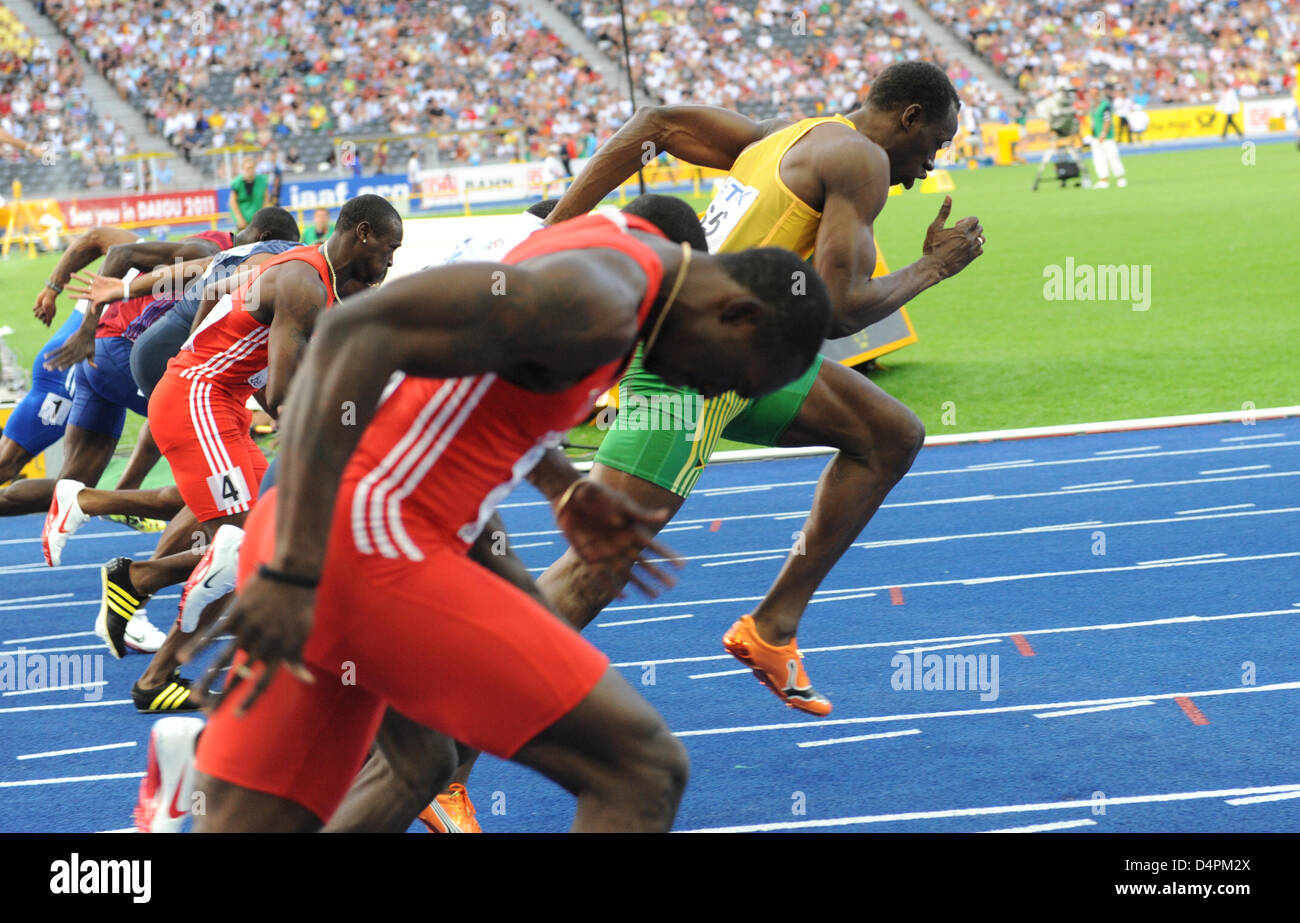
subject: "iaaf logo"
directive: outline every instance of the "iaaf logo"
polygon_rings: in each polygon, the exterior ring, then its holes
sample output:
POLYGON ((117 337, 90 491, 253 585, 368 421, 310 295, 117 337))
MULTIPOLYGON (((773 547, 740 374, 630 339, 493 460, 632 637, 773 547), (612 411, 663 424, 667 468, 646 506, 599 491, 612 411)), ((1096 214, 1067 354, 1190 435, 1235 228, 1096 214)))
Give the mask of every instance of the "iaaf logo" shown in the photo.
POLYGON ((51 872, 50 889, 52 894, 132 894, 134 903, 148 903, 151 898, 151 860, 137 860, 81 859, 78 853, 72 853, 69 860, 55 860, 50 867, 51 872))

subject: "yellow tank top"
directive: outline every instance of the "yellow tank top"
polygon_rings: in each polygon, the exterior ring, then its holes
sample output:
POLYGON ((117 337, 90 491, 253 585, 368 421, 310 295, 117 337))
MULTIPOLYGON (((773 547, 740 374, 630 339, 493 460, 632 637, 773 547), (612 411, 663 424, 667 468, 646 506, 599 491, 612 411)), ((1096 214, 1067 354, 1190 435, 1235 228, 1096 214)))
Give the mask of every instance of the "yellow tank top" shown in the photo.
POLYGON ((780 164, 788 149, 813 128, 824 123, 835 122, 854 127, 846 117, 836 116, 803 119, 747 147, 735 161, 728 176, 718 182, 713 198, 702 218, 711 252, 730 252, 753 247, 777 246, 794 252, 808 260, 814 246, 821 215, 793 194, 780 178, 780 164))

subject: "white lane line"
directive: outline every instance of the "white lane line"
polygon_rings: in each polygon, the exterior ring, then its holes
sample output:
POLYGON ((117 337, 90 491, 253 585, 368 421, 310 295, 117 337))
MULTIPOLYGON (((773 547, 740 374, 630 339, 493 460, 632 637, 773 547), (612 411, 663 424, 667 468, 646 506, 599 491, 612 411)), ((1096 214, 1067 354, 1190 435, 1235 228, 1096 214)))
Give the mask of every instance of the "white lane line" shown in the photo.
POLYGON ((1271 468, 1271 465, 1256 465, 1252 466, 1247 466, 1219 469, 1212 469, 1199 472, 1202 475, 1217 475, 1233 473, 1244 471, 1265 470, 1271 468))
POLYGON ((1176 511, 1175 516, 1182 516, 1239 509, 1250 509, 1256 506, 1252 503, 1239 504, 1216 507, 1176 511))
POLYGON ((86 683, 47 687, 23 690, 8 691, 0 693, 0 697, 4 697, 42 693, 90 689, 107 685, 107 681, 95 681, 86 683))
POLYGON ((864 741, 905 736, 918 735, 922 733, 918 728, 909 730, 829 739, 800 742, 796 745, 801 748, 809 748, 864 741))
POLYGON ((975 471, 996 470, 1004 468, 1029 466, 1035 464, 1035 460, 1031 459, 1024 459, 1020 460, 1013 460, 975 464, 966 466, 966 471, 975 471))
POLYGON ((1104 487, 1134 483, 1134 479, 1123 479, 1104 482, 1096 482, 1081 484, 1063 486, 1060 490, 1069 491, 1080 490, 1099 487, 1104 487))
POLYGON ((0 781, 0 788, 10 788, 99 781, 125 779, 137 779, 144 776, 145 772, 131 772, 94 775, 88 775, 17 781, 0 781))
POLYGON ((1115 455, 1132 452, 1140 452, 1158 450, 1162 447, 1158 445, 1152 445, 1148 446, 1141 446, 1103 450, 1092 453, 1097 456, 1115 455))
POLYGON ((703 529, 703 525, 687 525, 685 526, 671 526, 660 530, 659 534, 697 530, 703 529))
POLYGON ((29 649, 23 648, 13 651, 0 651, 0 657, 17 657, 19 653, 29 654, 87 650, 101 650, 106 649, 106 645, 102 642, 97 644, 44 648, 37 648, 29 649))
POLYGON ((810 604, 825 603, 874 597, 878 594, 871 592, 866 593, 862 593, 839 596, 835 596, 810 600, 810 604))
POLYGON ((720 561, 715 561, 702 564, 701 567, 711 567, 737 565, 765 561, 785 559, 786 554, 775 554, 755 557, 743 558, 720 561))
MULTIPOLYGON (((1030 574, 996 576, 955 581, 967 585, 976 585, 1032 579, 1098 573, 1106 573, 1167 567, 1183 567, 1287 558, 1300 557, 1300 552, 1285 552, 1272 554, 1234 557, 1218 557, 1162 563, 1139 564, 1129 567, 1101 568, 1085 569, 1074 571, 1042 572, 1030 574)), ((907 588, 910 584, 899 584, 900 588, 907 588)))
POLYGON ((731 487, 710 488, 700 491, 694 491, 693 493, 708 496, 723 496, 753 492, 761 492, 770 490, 775 485, 759 484, 731 487))
POLYGON ((1205 554, 1173 558, 1159 559, 1137 562, 1142 565, 1174 564, 1184 562, 1202 561, 1226 557, 1226 553, 1209 553, 1205 554))
POLYGON ((1096 825, 1095 821, 1091 819, 1080 819, 1082 820, 1065 821, 983 831, 987 833, 1034 833, 1068 829, 1096 825))
POLYGON ((37 596, 32 596, 0 600, 0 605, 7 605, 28 602, 35 602, 54 599, 59 599, 73 595, 70 591, 64 593, 52 594, 37 596))
MULTIPOLYGON (((1200 478, 1173 481, 1123 485, 1067 491, 1058 490, 999 495, 987 494, 963 497, 916 501, 908 501, 882 504, 881 509, 891 509, 964 503, 1041 498, 1063 496, 1073 496, 1089 492, 1105 492, 1208 484, 1282 477, 1300 476, 1300 470, 1294 471, 1240 475, 1232 477, 1200 478)), ((715 516, 690 520, 682 520, 679 524, 711 524, 716 521, 727 522, 739 522, 751 520, 777 520, 807 516, 810 510, 771 512, 726 516, 715 516)), ((559 534, 558 528, 514 533, 512 537, 527 537, 559 534)), ((870 542, 853 547, 874 547, 870 542)))
POLYGON ((921 647, 912 647, 899 649, 898 653, 907 654, 917 653, 936 650, 948 649, 997 643, 1001 643, 1002 638, 994 638, 992 639, 960 642, 921 647))
POLYGON ((687 678, 694 679, 711 678, 725 676, 752 674, 752 670, 748 668, 743 668, 739 669, 729 670, 691 675, 687 678))
POLYGON ((1149 700, 1170 700, 1181 697, 1196 699, 1219 696, 1295 690, 1300 689, 1300 681, 1249 687, 1229 687, 1225 689, 1177 692, 1117 697, 1089 700, 1055 702, 1008 706, 999 706, 931 712, 794 722, 776 724, 703 729, 673 732, 679 737, 695 737, 794 729, 883 723, 897 721, 917 721, 931 719, 1045 711, 1149 700))
POLYGON ((81 632, 73 632, 42 636, 36 636, 24 638, 8 640, 0 642, 7 645, 16 644, 21 644, 35 641, 58 640, 75 637, 90 636, 94 635, 94 631, 85 631, 81 632))
POLYGON ((694 618, 693 614, 676 615, 655 617, 648 618, 598 623, 596 627, 610 627, 676 620, 694 618))
POLYGON ((1226 803, 1230 805, 1238 806, 1294 799, 1300 798, 1300 789, 1287 792, 1283 792, 1275 794, 1227 799, 1226 803))
POLYGON ((128 828, 121 828, 99 831, 96 833, 103 834, 121 834, 136 833, 138 832, 133 826, 128 828))
MULTIPOLYGON (((1064 810, 1090 810, 1096 803, 1091 799, 1077 800, 896 813, 710 828, 700 828, 686 832, 729 832, 736 833, 848 826, 877 823, 984 816, 1064 810)), ((1104 800, 1107 808, 1126 805, 1162 803, 1266 794, 1282 791, 1294 791, 1298 786, 1290 784, 1230 789, 1108 797, 1104 800)))
POLYGON ((111 706, 134 704, 130 698, 123 700, 107 700, 95 702, 81 702, 28 706, 20 706, 4 708, 0 708, 0 714, 21 713, 40 711, 111 706))
POLYGON ((1275 432, 1266 434, 1231 437, 1227 437, 1220 440, 1223 443, 1229 443, 1279 438, 1283 438, 1288 434, 1281 432, 1275 432))
MULTIPOLYGON (((93 599, 77 600, 16 606, 8 606, 0 605, 0 612, 10 611, 29 612, 39 610, 80 606, 99 606, 102 602, 102 597, 93 599)), ((150 597, 149 602, 156 603, 167 600, 179 599, 180 594, 164 594, 150 597)), ((527 545, 515 545, 511 547, 531 547, 527 545)), ((551 542, 543 542, 542 544, 551 544, 551 542)), ((4 573, 3 569, 0 569, 0 573, 4 573)))
POLYGON ((531 543, 515 544, 511 543, 510 547, 513 549, 518 549, 548 546, 555 544, 553 541, 540 541, 531 543))
MULTIPOLYGON (((988 638, 1006 638, 1013 634, 1025 636, 1096 631, 1106 631, 1254 618, 1282 615, 1300 615, 1300 602, 1294 604, 1295 608, 1223 614, 1211 616, 1190 615, 1149 620, 1037 629, 1021 629, 1002 632, 892 641, 872 642, 803 648, 802 653, 836 652, 877 648, 896 648, 909 645, 988 638)), ((722 654, 613 663, 613 667, 637 667, 652 663, 659 665, 727 660, 731 655, 722 654)))
POLYGON ((25 760, 54 757, 75 754, 133 747, 137 746, 137 742, 133 741, 125 742, 43 752, 19 755, 15 759, 25 760))
POLYGON ((1033 717, 1044 719, 1077 715, 1154 705, 1154 701, 1145 700, 1141 701, 1121 703, 1111 705, 1037 713, 1033 717))

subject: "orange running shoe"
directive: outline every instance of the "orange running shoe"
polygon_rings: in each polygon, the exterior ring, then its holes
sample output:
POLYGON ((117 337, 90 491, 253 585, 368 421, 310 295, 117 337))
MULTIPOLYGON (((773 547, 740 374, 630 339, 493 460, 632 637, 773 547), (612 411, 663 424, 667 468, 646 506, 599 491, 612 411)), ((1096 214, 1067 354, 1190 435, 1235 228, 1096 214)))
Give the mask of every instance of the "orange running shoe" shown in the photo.
POLYGON ((476 812, 464 786, 459 783, 452 783, 446 791, 438 795, 418 816, 431 833, 482 833, 481 828, 476 819, 476 812))
POLYGON ((790 707, 820 716, 828 715, 832 709, 831 703, 813 688, 803 667, 802 658, 797 646, 797 639, 792 639, 787 645, 775 646, 762 640, 758 633, 752 616, 746 613, 724 634, 723 645, 727 651, 751 669, 758 680, 770 689, 790 707))

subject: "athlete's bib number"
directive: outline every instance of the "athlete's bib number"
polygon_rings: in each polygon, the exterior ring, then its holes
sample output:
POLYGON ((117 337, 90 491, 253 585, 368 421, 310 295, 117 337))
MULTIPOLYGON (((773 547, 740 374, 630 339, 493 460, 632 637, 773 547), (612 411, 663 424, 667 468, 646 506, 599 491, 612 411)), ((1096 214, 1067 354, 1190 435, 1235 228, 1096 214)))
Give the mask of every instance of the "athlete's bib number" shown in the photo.
POLYGON ((47 393, 39 411, 38 416, 42 424, 49 426, 64 426, 70 413, 72 403, 70 399, 54 393, 47 393))
POLYGON ((250 502, 252 498, 241 468, 233 468, 210 476, 206 480, 216 506, 220 512, 226 513, 250 502))
POLYGON ((741 183, 729 176, 715 184, 715 194, 702 220, 710 253, 717 253, 744 215, 757 199, 759 190, 741 183))

